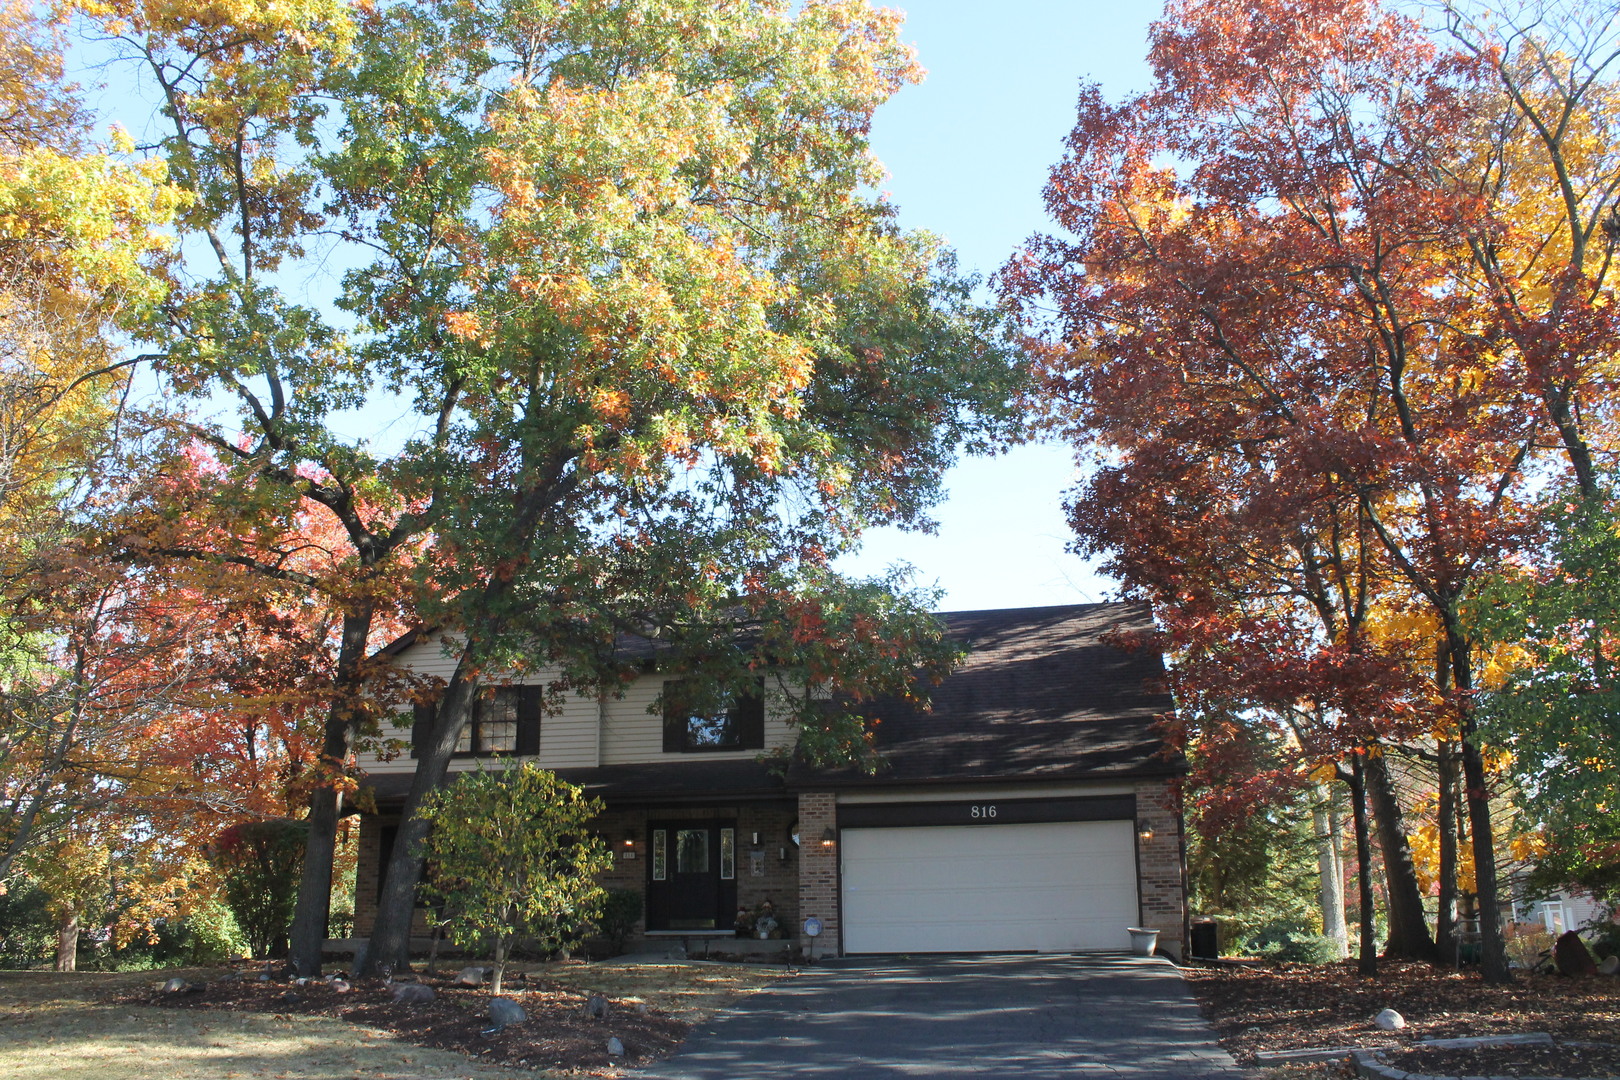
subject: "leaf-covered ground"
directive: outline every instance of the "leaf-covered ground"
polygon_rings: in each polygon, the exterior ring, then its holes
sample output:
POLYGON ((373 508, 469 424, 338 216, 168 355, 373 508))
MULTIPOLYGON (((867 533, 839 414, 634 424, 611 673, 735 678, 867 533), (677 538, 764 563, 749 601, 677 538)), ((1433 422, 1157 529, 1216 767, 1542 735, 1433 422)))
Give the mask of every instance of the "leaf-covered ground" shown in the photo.
POLYGON ((204 970, 113 975, 0 972, 0 1076, 22 1080, 131 1080, 161 1076, 168 1080, 432 1080, 509 1078, 518 1073, 613 1075, 618 1069, 607 1053, 607 1037, 618 1036, 637 1065, 672 1052, 691 1023, 700 1022, 739 997, 788 974, 785 970, 709 964, 574 964, 544 965, 509 983, 505 993, 525 1005, 530 1021, 486 1037, 489 990, 451 987, 449 978, 421 978, 439 992, 433 1005, 400 1006, 380 983, 360 983, 341 996, 325 983, 259 982, 256 971, 204 970), (596 991, 613 1003, 606 1020, 586 1017, 583 1003, 596 991), (206 988, 197 993, 163 994, 158 988, 173 974, 206 988))
MULTIPOLYGON (((1405 1070, 1444 1075, 1599 1077, 1620 1076, 1620 1046, 1597 1050, 1566 1045, 1583 1041, 1620 1044, 1620 979, 1599 976, 1575 980, 1550 974, 1522 975, 1510 986, 1487 985, 1476 974, 1414 964, 1384 962, 1375 978, 1356 976, 1353 965, 1188 968, 1187 981, 1224 1046, 1245 1068, 1257 1065, 1257 1052, 1343 1046, 1394 1046, 1388 1063, 1405 1070), (1420 1039, 1500 1035, 1546 1031, 1560 1041, 1557 1046, 1495 1050, 1426 1051, 1402 1050, 1420 1039), (1401 1013, 1408 1025, 1396 1033, 1380 1031, 1372 1018, 1385 1007, 1401 1013)), ((1289 1075, 1339 1076, 1338 1066, 1288 1070, 1289 1075)))

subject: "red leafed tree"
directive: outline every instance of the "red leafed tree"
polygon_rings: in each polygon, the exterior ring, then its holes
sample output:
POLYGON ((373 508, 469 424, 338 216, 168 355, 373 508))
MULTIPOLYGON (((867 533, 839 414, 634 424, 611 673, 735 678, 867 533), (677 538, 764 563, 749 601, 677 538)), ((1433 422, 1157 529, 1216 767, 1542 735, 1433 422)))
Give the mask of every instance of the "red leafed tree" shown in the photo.
MULTIPOLYGON (((226 824, 295 816, 313 786, 348 782, 339 761, 335 779, 317 757, 341 618, 309 598, 308 582, 329 582, 343 574, 334 525, 296 504, 282 519, 266 513, 253 530, 224 528, 209 512, 209 498, 224 482, 209 456, 193 450, 134 484, 107 466, 76 530, 34 550, 20 579, 29 585, 12 597, 5 656, 8 674, 0 734, 0 792, 7 812, 0 833, 0 878, 20 867, 47 889, 61 920, 61 963, 71 966, 81 914, 91 911, 116 880, 125 899, 135 885, 126 870, 140 873, 141 910, 156 917, 182 910, 203 852, 226 824), (217 556, 208 560, 159 556, 181 545, 217 556), (276 577, 241 564, 238 558, 275 565, 276 577), (138 848, 137 865, 119 867, 138 848)), ((378 633, 397 633, 397 620, 383 619, 378 633)))
MULTIPOLYGON (((1111 552, 1122 578, 1157 601, 1170 626, 1274 607, 1315 614, 1298 654, 1367 656, 1380 622, 1416 613, 1437 627, 1434 640, 1391 653, 1409 675, 1424 675, 1457 731, 1478 884, 1486 977, 1508 978, 1500 936, 1489 784, 1471 717, 1477 647, 1461 609, 1478 577, 1523 540, 1527 473, 1569 463, 1556 404, 1582 399, 1587 361, 1557 365, 1557 387, 1548 383, 1548 343, 1503 331, 1505 290, 1481 271, 1481 254, 1522 226, 1528 167, 1491 190, 1480 180, 1497 162, 1534 150, 1513 140, 1532 128, 1502 84, 1496 48, 1442 48, 1424 26, 1368 0, 1183 0, 1152 31, 1153 89, 1115 107, 1085 88, 1067 156, 1054 170, 1046 199, 1066 238, 1039 238, 1002 273, 1002 285, 1043 339, 1045 397, 1056 425, 1080 444, 1097 446, 1096 470, 1075 497, 1082 548, 1111 552)), ((1249 668, 1275 646, 1229 618, 1225 648, 1241 657, 1245 693, 1266 682, 1249 668)), ((1358 723, 1380 735, 1412 695, 1357 692, 1358 723)), ((1522 240, 1497 245, 1493 273, 1519 272, 1524 296, 1539 296, 1522 240)), ((1577 340, 1569 348, 1586 358, 1602 335, 1586 302, 1577 340)), ((1557 333, 1556 318, 1535 332, 1557 333)))
MULTIPOLYGON (((197 671, 150 733, 177 778, 169 797, 178 804, 194 803, 215 815, 201 824, 200 842, 219 830, 219 814, 240 819, 298 816, 313 789, 355 790, 348 758, 330 758, 322 753, 323 719, 331 708, 336 671, 344 646, 343 602, 357 602, 351 551, 341 521, 314 503, 293 499, 245 508, 225 468, 207 450, 195 445, 167 459, 166 467, 135 490, 116 518, 118 557, 152 568, 154 598, 146 618, 185 626, 187 659, 197 671)), ((366 652, 404 631, 401 607, 410 558, 401 556, 395 578, 373 577, 364 597, 374 611, 366 652)), ((364 695, 345 706, 357 714, 375 717, 385 708, 364 695)), ((389 693, 385 679, 373 691, 389 693)))

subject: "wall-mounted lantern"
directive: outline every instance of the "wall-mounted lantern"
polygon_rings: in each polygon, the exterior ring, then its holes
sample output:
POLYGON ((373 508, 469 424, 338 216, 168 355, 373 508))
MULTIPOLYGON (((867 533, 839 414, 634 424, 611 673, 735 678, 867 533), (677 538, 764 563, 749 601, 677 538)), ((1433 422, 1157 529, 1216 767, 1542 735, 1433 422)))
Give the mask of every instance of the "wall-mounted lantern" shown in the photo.
POLYGON ((821 845, 824 847, 832 847, 836 842, 836 833, 830 825, 825 827, 821 835, 821 845))
POLYGON ((1139 818, 1136 823, 1137 833, 1140 840, 1146 842, 1152 839, 1154 834, 1152 826, 1146 818, 1139 818))

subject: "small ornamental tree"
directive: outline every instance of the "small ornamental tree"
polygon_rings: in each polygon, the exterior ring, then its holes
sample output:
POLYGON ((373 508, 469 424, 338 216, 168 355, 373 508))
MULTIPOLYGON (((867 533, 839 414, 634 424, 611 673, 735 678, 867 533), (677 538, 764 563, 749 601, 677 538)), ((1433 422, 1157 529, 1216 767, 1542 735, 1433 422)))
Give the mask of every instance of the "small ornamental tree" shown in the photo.
POLYGON ((478 771, 432 793, 420 813, 432 826, 424 852, 432 869, 423 887, 445 905, 449 938, 466 949, 493 940, 493 993, 501 993, 504 967, 514 937, 536 937, 543 948, 557 947, 594 915, 605 892, 594 879, 613 864, 607 844, 587 831, 587 822, 601 812, 601 803, 547 771, 526 763, 496 772, 478 771))
POLYGON ((224 830, 208 850, 208 859, 222 876, 224 899, 256 958, 285 955, 304 855, 308 824, 290 818, 239 823, 224 830))

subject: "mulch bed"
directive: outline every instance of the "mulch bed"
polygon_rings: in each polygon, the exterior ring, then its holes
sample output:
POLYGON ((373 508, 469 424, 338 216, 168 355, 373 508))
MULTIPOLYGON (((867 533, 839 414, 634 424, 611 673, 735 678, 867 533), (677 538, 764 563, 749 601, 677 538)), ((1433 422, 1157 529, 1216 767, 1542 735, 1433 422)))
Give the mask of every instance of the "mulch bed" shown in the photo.
POLYGON ((224 1009, 284 1015, 326 1016, 386 1032, 414 1044, 465 1053, 483 1062, 525 1068, 547 1068, 594 1075, 611 1075, 615 1066, 645 1064, 670 1055, 685 1037, 687 1025, 657 1010, 639 1011, 636 1003, 610 999, 606 1018, 592 1018, 585 1013, 586 995, 544 979, 507 978, 501 995, 517 1001, 528 1013, 528 1021, 487 1035, 490 989, 456 986, 451 978, 414 977, 437 992, 433 1002, 396 1003, 390 985, 379 979, 356 980, 347 992, 339 992, 323 980, 259 982, 257 974, 249 973, 178 992, 149 992, 124 1000, 130 1003, 184 1009, 224 1009), (624 1058, 610 1058, 606 1048, 610 1037, 617 1037, 627 1050, 624 1058))
POLYGON ((1565 1041, 1620 1042, 1620 979, 1603 976, 1567 978, 1551 974, 1520 974, 1507 986, 1486 985, 1474 972, 1460 972, 1422 964, 1381 961, 1375 978, 1357 976, 1353 962, 1321 966, 1291 965, 1186 969, 1187 981, 1222 1044, 1242 1066, 1254 1067, 1257 1052, 1323 1047, 1396 1045, 1384 1060, 1402 1070, 1445 1076, 1620 1077, 1620 1047, 1585 1048, 1566 1045, 1565 1041), (1418 1039, 1474 1037, 1545 1032, 1559 1040, 1550 1046, 1421 1051, 1406 1049, 1418 1039), (1383 1008, 1394 1008, 1408 1025, 1395 1033, 1380 1031, 1372 1019, 1383 1008))

